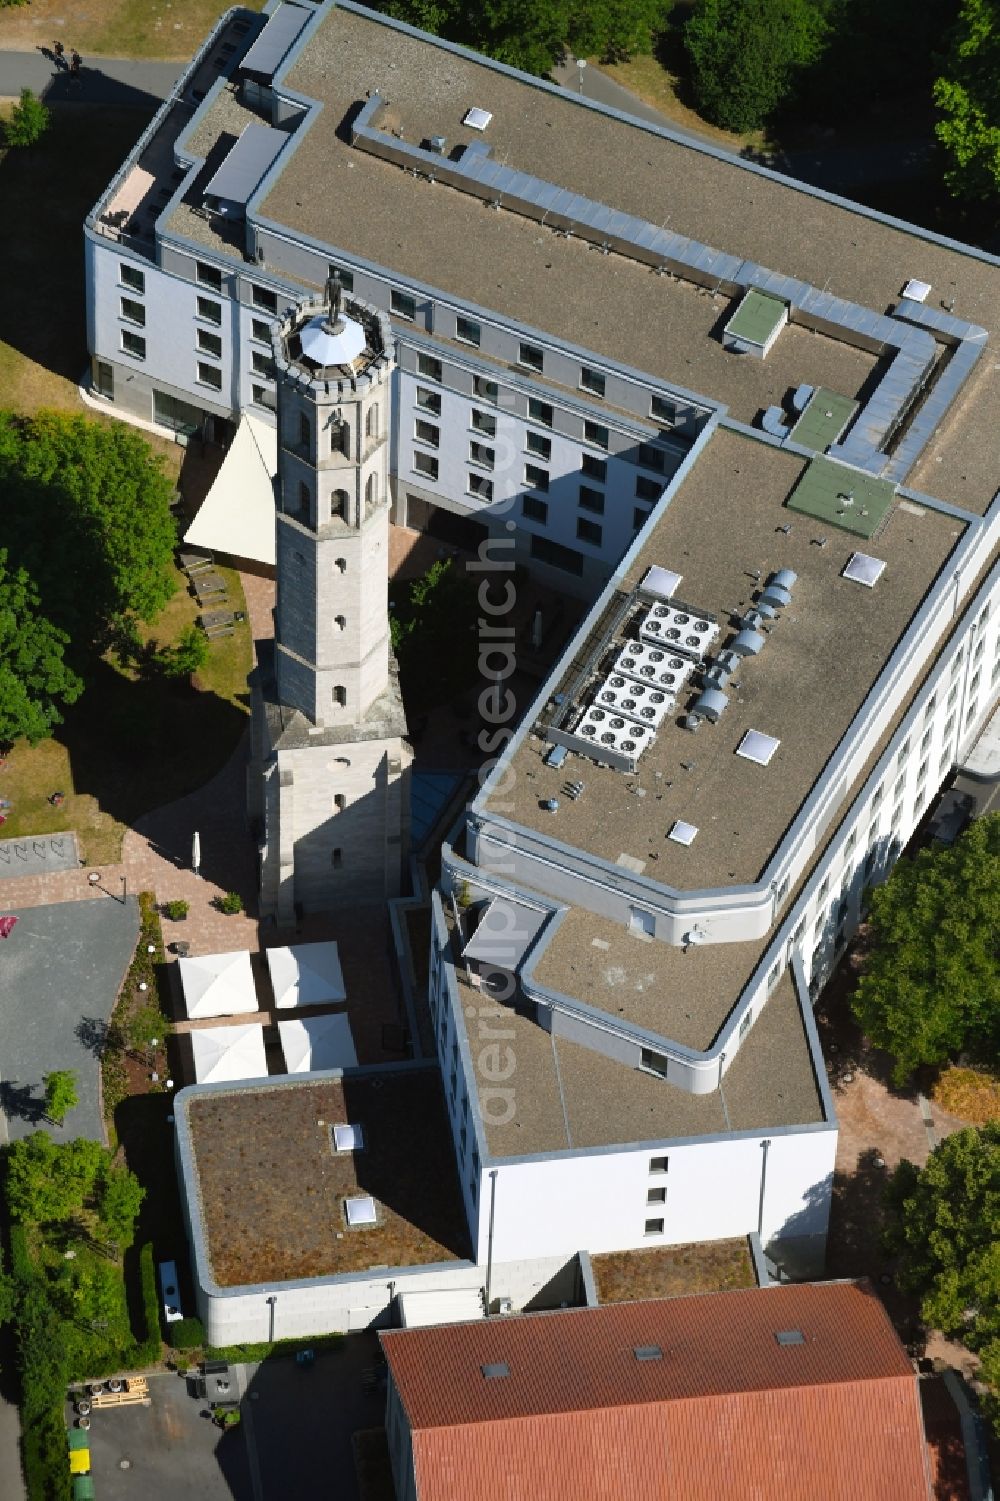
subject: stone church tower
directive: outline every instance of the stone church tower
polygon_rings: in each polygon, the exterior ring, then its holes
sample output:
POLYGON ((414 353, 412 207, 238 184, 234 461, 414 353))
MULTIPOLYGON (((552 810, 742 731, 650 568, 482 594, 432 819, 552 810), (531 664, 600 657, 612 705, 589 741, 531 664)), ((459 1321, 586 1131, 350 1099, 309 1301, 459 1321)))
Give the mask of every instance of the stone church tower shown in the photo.
POLYGON ((254 696, 254 733, 249 779, 249 808, 259 837, 262 915, 289 925, 298 909, 307 912, 382 901, 399 893, 406 848, 410 749, 388 633, 388 439, 393 343, 387 316, 343 294, 334 280, 325 304, 306 304, 273 334, 278 393, 277 596, 273 660, 261 660, 254 696))

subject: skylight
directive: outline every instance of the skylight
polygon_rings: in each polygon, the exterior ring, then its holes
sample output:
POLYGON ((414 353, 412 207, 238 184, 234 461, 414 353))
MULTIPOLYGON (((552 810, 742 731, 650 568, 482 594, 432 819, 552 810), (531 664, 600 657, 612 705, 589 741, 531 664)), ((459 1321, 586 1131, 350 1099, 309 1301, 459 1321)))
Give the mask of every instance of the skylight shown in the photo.
POLYGON ((481 1370, 484 1378, 489 1380, 494 1379, 501 1379, 507 1377, 510 1373, 508 1364, 500 1362, 481 1365, 481 1370))
POLYGON ((468 127, 481 131, 485 130, 493 118, 492 112, 479 107, 472 107, 466 112, 462 123, 468 127))
POLYGON ((362 1150, 364 1146, 363 1128, 359 1125, 342 1124, 333 1126, 334 1145, 337 1152, 347 1153, 362 1150))
POLYGON ((697 827, 682 820, 677 820, 669 831, 668 838, 672 841, 686 847, 691 845, 698 832, 697 827))
POLYGON ((748 730, 736 750, 736 754, 741 757, 763 766, 768 764, 780 744, 779 740, 756 730, 748 730))
POLYGON ((805 1344, 805 1337, 802 1331, 797 1329, 776 1331, 775 1337, 779 1346, 787 1346, 805 1344))
POLYGON ((852 554, 841 575, 845 578, 863 585, 872 589, 887 565, 884 561, 863 553, 856 552, 852 554))
POLYGON ((352 1228, 361 1226, 374 1225, 377 1221, 374 1199, 369 1196, 360 1196, 344 1200, 344 1207, 347 1223, 352 1228))
POLYGON ((662 1359, 662 1350, 660 1346, 656 1345, 634 1346, 634 1355, 636 1360, 640 1362, 658 1361, 662 1359))
POLYGON ((682 582, 682 575, 667 569, 655 565, 649 568, 642 581, 641 587, 646 592, 665 599, 671 598, 682 582))

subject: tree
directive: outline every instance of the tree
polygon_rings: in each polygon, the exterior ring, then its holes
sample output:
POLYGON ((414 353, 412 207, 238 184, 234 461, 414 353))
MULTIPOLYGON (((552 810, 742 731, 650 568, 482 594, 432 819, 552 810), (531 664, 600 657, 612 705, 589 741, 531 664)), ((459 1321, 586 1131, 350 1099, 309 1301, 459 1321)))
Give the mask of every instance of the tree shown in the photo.
POLYGON ((32 745, 47 737, 61 720, 60 707, 75 702, 83 689, 83 682, 63 659, 69 637, 38 613, 39 595, 25 569, 7 569, 7 550, 0 550, 0 742, 26 738, 32 745))
POLYGON ((176 588, 171 560, 177 532, 169 508, 172 491, 159 460, 141 436, 123 424, 106 425, 80 417, 44 412, 30 418, 0 411, 0 489, 4 497, 4 542, 14 563, 25 568, 38 587, 45 617, 70 634, 77 651, 100 650, 132 620, 152 620, 176 588))
POLYGON ((11 1145, 7 1155, 7 1204, 13 1219, 25 1223, 46 1223, 70 1220, 77 1215, 93 1192, 97 1177, 107 1154, 99 1143, 82 1138, 57 1145, 45 1131, 37 1131, 11 1145))
POLYGON ((397 603, 390 618, 391 643, 398 657, 403 688, 408 705, 424 706, 448 699, 475 681, 477 660, 477 590, 464 570, 456 569, 449 558, 436 561, 425 574, 410 583, 406 597, 397 603))
POLYGON ((593 55, 612 60, 650 52, 656 36, 666 28, 668 7, 663 0, 579 0, 568 12, 567 44, 575 55, 585 57, 593 55))
POLYGON ((48 1118, 57 1125, 62 1125, 68 1112, 79 1104, 76 1074, 70 1070, 52 1072, 42 1077, 45 1091, 45 1107, 48 1118))
POLYGON ((134 1237, 135 1225, 146 1192, 135 1175, 126 1167, 108 1163, 98 1177, 96 1199, 99 1218, 111 1241, 122 1251, 131 1245, 134 1237))
POLYGON ((154 663, 165 676, 172 679, 188 677, 203 667, 208 658, 209 648, 207 637, 192 624, 182 630, 175 645, 162 648, 155 653, 154 663))
POLYGON ((947 1138, 936 1147, 921 1172, 905 1161, 894 1175, 887 1190, 891 1216, 887 1232, 888 1246, 900 1257, 897 1275, 901 1287, 921 1297, 921 1317, 926 1324, 958 1338, 983 1358, 983 1376, 997 1394, 1000 1390, 1000 1121, 979 1129, 969 1128, 947 1138))
POLYGON ((19 103, 14 106, 5 125, 5 141, 8 147, 23 147, 32 145, 38 141, 49 125, 50 112, 28 87, 21 90, 19 103))
POLYGON ((997 960, 997 932, 1000 919, 1000 814, 974 822, 952 847, 923 849, 914 858, 899 860, 886 884, 871 893, 872 946, 851 1005, 866 1034, 895 1057, 893 1079, 901 1085, 920 1064, 939 1064, 962 1049, 991 1047, 1000 1036, 1000 967, 997 960))
POLYGON ((958 22, 953 32, 944 75, 935 82, 932 95, 942 117, 935 126, 936 135, 945 150, 950 163, 943 176, 953 195, 977 201, 994 197, 1000 188, 1000 6, 996 0, 962 0, 958 22))
POLYGON ((830 27, 821 9, 813 0, 696 0, 683 35, 692 70, 692 84, 700 113, 717 125, 730 130, 744 132, 759 128, 792 94, 799 74, 820 56, 830 27))

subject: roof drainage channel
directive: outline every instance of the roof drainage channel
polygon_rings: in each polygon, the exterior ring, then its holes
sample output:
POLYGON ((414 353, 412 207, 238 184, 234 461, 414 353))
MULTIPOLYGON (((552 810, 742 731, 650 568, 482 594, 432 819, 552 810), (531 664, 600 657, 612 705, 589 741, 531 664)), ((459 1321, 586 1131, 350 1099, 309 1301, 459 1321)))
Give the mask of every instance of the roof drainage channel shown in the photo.
POLYGON ((378 130, 372 123, 385 102, 373 92, 352 123, 352 144, 417 175, 447 184, 499 208, 506 207, 567 235, 581 235, 607 253, 611 251, 732 296, 751 286, 786 300, 798 323, 879 355, 895 348, 895 357, 843 442, 830 449, 830 456, 878 476, 892 469, 894 478, 905 476, 973 367, 986 337, 984 330, 905 299, 891 317, 635 217, 494 160, 487 141, 472 141, 457 158, 443 157, 378 130), (906 435, 904 453, 892 458, 883 451, 919 395, 936 356, 935 338, 929 330, 961 351, 973 340, 977 355, 958 360, 956 351, 935 387, 927 422, 915 421, 906 435))

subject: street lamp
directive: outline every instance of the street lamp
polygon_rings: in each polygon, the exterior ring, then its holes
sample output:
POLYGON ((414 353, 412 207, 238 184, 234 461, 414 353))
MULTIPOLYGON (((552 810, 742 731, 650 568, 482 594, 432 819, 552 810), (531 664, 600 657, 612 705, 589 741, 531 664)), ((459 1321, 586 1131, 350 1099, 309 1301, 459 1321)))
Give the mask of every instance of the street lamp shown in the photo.
POLYGON ((584 78, 584 71, 587 67, 587 63, 586 59, 578 58, 576 64, 578 70, 579 92, 582 97, 584 90, 583 86, 584 78))
POLYGON ((269 1306, 270 1323, 269 1332, 269 1343, 273 1344, 275 1339, 275 1307, 277 1299, 275 1295, 268 1295, 266 1301, 269 1306))

